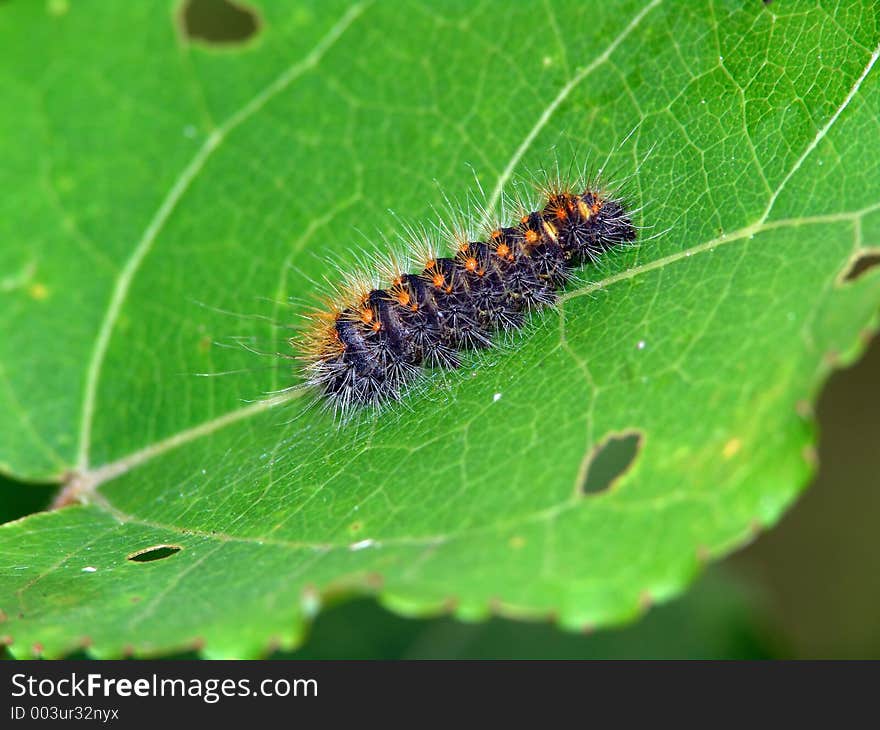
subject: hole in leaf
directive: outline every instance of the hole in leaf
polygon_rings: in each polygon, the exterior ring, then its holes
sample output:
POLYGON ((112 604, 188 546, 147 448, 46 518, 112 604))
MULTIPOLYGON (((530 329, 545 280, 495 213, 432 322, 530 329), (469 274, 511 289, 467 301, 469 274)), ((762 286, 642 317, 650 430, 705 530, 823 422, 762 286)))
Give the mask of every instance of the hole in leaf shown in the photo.
POLYGON ((856 280, 874 268, 880 266, 880 252, 867 252, 861 254, 852 261, 848 270, 844 277, 844 282, 851 282, 856 280))
POLYGON ((161 545, 156 545, 136 551, 128 555, 127 560, 135 562, 150 562, 165 559, 179 552, 182 548, 180 546, 163 544, 161 545))
POLYGON ((640 451, 643 441, 642 432, 631 431, 614 435, 608 437, 592 451, 584 482, 581 487, 581 493, 585 495, 595 494, 607 491, 632 467, 640 451))
POLYGON ((259 27, 259 18, 255 12, 243 4, 229 0, 187 0, 181 14, 183 32, 187 38, 211 44, 228 45, 242 44, 255 35, 259 27))

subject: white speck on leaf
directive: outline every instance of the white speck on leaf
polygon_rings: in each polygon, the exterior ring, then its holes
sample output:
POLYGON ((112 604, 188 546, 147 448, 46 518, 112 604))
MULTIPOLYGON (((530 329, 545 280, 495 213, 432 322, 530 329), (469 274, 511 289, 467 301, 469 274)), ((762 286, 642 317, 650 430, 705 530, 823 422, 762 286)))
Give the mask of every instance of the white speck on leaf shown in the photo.
POLYGON ((93 573, 97 571, 97 568, 96 568, 92 566, 85 566, 87 567, 82 568, 82 572, 87 573, 93 573))
POLYGON ((321 607, 321 599, 319 594, 313 589, 306 589, 303 593, 301 603, 303 613, 307 616, 314 617, 319 611, 321 607))
POLYGON ((646 346, 646 342, 643 340, 641 340, 637 343, 637 347, 639 350, 643 350, 646 346))
POLYGON ((498 392, 493 395, 493 402, 495 402, 499 401, 502 397, 502 393, 498 392))
POLYGON ((354 543, 349 546, 350 551, 357 551, 372 547, 376 542, 372 539, 365 539, 354 543))

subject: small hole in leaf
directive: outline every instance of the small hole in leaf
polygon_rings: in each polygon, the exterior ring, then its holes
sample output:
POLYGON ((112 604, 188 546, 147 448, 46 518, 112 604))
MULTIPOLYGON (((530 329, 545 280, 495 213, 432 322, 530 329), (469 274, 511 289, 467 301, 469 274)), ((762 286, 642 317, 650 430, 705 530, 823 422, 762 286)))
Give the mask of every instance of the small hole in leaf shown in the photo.
POLYGON ((136 551, 128 555, 127 560, 135 562, 150 562, 165 559, 179 552, 182 548, 180 546, 163 544, 161 545, 156 545, 136 551))
POLYGON ((608 490, 633 466, 643 443, 643 437, 640 432, 631 431, 609 436, 592 452, 584 481, 581 487, 581 493, 585 495, 597 494, 608 490))
POLYGON ((242 44, 256 34, 259 27, 259 19, 256 13, 242 3, 229 0, 187 0, 181 13, 182 29, 187 38, 212 44, 225 45, 242 44))
POLYGON ((856 280, 874 268, 880 266, 880 252, 870 252, 861 254, 851 262, 850 267, 844 277, 844 282, 851 282, 856 280))

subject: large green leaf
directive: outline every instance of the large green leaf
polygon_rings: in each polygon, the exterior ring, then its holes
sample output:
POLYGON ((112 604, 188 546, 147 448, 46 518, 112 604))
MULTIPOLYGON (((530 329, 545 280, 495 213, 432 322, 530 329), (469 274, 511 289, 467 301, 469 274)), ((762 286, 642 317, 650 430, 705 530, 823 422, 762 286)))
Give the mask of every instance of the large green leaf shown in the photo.
POLYGON ((0 607, 13 654, 56 656, 86 642, 98 656, 164 652, 196 643, 209 655, 250 656, 273 644, 293 645, 325 595, 364 590, 399 612, 549 617, 574 630, 622 621, 682 590, 706 558, 720 555, 776 520, 811 474, 808 404, 834 361, 854 357, 880 303, 878 271, 844 282, 852 258, 880 243, 878 27, 873 3, 643 2, 390 3, 260 3, 260 36, 236 50, 187 46, 175 25, 175 4, 17 1, 0 4, 2 185, 0 204, 0 465, 19 479, 63 480, 82 503, 0 527, 0 607), (442 200, 436 182, 454 200, 473 190, 472 164, 491 201, 513 176, 559 159, 563 167, 609 158, 616 177, 627 177, 641 223, 659 234, 604 262, 508 347, 469 358, 467 366, 380 415, 340 427, 304 398, 264 399, 295 381, 288 362, 252 353, 281 349, 293 315, 283 300, 308 295, 331 261, 362 247, 384 249, 399 219, 421 223, 442 200), (636 463, 610 491, 585 496, 580 489, 596 445, 625 430, 642 434, 636 463), (126 556, 159 543, 183 548, 164 559, 137 563, 126 556))

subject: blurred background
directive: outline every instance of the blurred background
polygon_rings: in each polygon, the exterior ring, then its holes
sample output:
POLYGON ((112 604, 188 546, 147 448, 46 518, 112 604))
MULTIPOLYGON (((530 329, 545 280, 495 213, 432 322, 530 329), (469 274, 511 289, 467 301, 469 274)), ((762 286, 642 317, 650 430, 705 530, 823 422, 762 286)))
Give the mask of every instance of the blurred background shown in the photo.
MULTIPOLYGON (((819 424, 819 471, 815 481, 776 527, 760 536, 749 546, 710 568, 683 597, 650 610, 642 620, 627 627, 585 635, 565 633, 547 624, 530 624, 497 619, 478 624, 464 624, 448 618, 406 619, 387 613, 368 597, 326 607, 317 620, 307 643, 298 651, 272 655, 286 658, 880 658, 880 410, 880 336, 875 336, 858 364, 832 374, 815 407, 819 424)), ((181 9, 182 29, 194 41, 220 45, 243 43, 258 29, 256 20, 248 11, 225 0, 188 0, 181 9)), ((0 476, 0 523, 46 508, 56 488, 49 486, 17 484, 0 476)))

